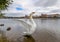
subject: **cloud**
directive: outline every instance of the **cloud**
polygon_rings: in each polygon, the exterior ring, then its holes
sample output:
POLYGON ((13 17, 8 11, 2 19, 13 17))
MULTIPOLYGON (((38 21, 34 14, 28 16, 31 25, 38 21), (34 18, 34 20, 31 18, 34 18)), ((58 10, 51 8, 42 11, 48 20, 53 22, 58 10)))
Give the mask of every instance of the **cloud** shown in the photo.
POLYGON ((10 16, 15 17, 25 16, 24 13, 6 13, 5 16, 7 16, 12 17, 10 16))
POLYGON ((55 5, 57 2, 57 0, 48 0, 44 5, 45 7, 49 6, 47 7, 55 5))
POLYGON ((40 6, 43 7, 47 7, 52 6, 56 4, 57 0, 39 0, 35 2, 34 5, 40 7, 40 6))
MULTIPOLYGON (((8 7, 8 11, 6 10, 2 12, 8 13, 20 13, 24 15, 27 14, 31 13, 33 11, 43 13, 49 13, 58 12, 59 11, 60 12, 59 8, 60 10, 60 0, 12 0, 14 1, 13 4, 8 7)), ((13 14, 11 14, 11 15, 12 15, 13 14)))
POLYGON ((53 10, 49 13, 60 13, 60 9, 55 9, 57 10, 53 10))

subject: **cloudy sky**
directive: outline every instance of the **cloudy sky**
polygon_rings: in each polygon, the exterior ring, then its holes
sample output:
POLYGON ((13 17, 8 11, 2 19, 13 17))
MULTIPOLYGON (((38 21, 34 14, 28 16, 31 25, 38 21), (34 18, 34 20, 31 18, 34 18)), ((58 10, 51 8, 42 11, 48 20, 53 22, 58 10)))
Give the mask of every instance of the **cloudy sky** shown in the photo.
POLYGON ((27 14, 31 13, 33 11, 43 13, 60 13, 60 0, 13 0, 14 2, 9 6, 8 10, 2 11, 5 13, 14 13, 27 14))

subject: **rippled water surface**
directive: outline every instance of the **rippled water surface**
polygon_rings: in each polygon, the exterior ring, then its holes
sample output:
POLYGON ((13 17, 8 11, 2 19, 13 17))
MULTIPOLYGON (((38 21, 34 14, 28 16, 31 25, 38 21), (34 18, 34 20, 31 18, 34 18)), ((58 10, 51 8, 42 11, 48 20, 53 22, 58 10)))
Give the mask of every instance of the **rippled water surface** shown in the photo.
MULTIPOLYGON (((4 24, 4 26, 0 26, 0 30, 3 32, 4 36, 8 37, 6 38, 10 40, 10 42, 60 42, 60 19, 34 19, 34 21, 35 21, 37 25, 36 30, 29 38, 23 36, 23 33, 25 30, 22 26, 20 22, 16 21, 15 21, 12 19, 0 19, 0 24, 4 24), (5 30, 9 27, 11 27, 11 30, 9 31, 5 30), (11 40, 11 38, 12 38, 12 39, 11 40)), ((23 19, 21 19, 25 21, 27 20, 23 19)), ((1 34, 1 33, 0 32, 0 34, 1 34)))

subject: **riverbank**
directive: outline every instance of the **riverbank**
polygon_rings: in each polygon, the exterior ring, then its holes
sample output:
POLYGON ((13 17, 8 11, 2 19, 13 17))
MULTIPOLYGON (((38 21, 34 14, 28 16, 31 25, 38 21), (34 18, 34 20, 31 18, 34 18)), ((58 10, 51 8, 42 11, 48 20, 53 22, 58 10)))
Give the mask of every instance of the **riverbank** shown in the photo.
MULTIPOLYGON (((28 17, 0 17, 0 19, 22 19, 27 18, 28 20, 28 17)), ((56 19, 60 19, 60 17, 33 17, 34 19, 39 18, 45 18, 56 19)))

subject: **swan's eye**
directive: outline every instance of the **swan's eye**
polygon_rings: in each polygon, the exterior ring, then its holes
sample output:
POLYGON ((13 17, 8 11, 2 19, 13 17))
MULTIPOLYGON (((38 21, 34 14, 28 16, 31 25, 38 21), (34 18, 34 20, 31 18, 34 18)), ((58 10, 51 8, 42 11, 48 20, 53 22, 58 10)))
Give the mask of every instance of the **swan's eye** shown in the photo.
POLYGON ((11 29, 11 27, 9 27, 5 30, 10 31, 11 29))

